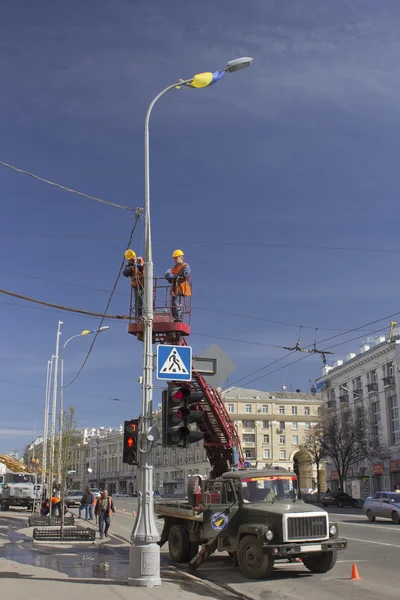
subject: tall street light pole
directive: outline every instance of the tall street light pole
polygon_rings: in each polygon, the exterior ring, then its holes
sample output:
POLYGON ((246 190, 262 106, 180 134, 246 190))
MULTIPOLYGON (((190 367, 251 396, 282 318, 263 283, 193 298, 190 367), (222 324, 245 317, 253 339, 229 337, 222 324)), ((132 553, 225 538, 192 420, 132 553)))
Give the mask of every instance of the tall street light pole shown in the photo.
POLYGON ((65 349, 68 343, 73 339, 91 334, 98 333, 108 330, 110 326, 104 326, 96 330, 84 330, 79 334, 70 337, 64 344, 62 348, 61 355, 61 362, 60 385, 60 397, 59 420, 59 438, 57 478, 59 483, 61 482, 61 456, 63 436, 63 417, 64 405, 63 401, 64 387, 64 357, 65 349))
POLYGON ((229 62, 225 70, 212 73, 200 73, 187 80, 182 80, 167 87, 157 94, 148 107, 145 119, 144 144, 145 188, 145 260, 144 283, 144 331, 143 342, 144 346, 142 392, 142 404, 141 437, 139 459, 139 479, 138 512, 131 536, 130 562, 128 584, 134 586, 152 587, 161 585, 160 570, 160 548, 157 543, 160 539, 155 520, 153 490, 153 475, 151 431, 153 420, 152 410, 153 366, 153 274, 154 269, 152 255, 150 201, 150 163, 149 140, 149 123, 152 110, 157 101, 166 93, 174 88, 187 87, 200 88, 207 87, 218 81, 226 73, 230 73, 240 70, 249 66, 254 59, 247 57, 242 57, 229 62))
POLYGON ((52 359, 48 361, 47 367, 46 388, 45 400, 44 421, 43 446, 42 459, 42 488, 43 498, 47 498, 47 466, 48 444, 48 431, 49 409, 50 390, 51 386, 54 356, 52 356, 52 359))
MULTIPOLYGON (((59 353, 59 347, 62 321, 58 321, 58 325, 56 339, 56 348, 54 358, 54 366, 53 387, 52 410, 51 435, 50 454, 50 470, 49 474, 50 482, 50 499, 52 496, 55 459, 55 437, 56 415, 57 393, 57 384, 59 353)), ((50 500, 49 507, 50 517, 52 516, 53 508, 52 502, 50 500)))

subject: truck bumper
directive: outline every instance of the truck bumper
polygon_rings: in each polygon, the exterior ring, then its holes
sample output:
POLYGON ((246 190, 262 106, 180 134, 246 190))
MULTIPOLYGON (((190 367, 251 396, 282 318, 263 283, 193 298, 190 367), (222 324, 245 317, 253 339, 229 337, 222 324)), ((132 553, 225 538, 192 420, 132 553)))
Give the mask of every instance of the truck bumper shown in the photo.
POLYGON ((347 540, 342 538, 336 538, 325 541, 312 543, 311 542, 299 543, 290 543, 279 545, 263 545, 263 552, 276 559, 283 558, 288 558, 322 552, 344 550, 347 546, 347 540))

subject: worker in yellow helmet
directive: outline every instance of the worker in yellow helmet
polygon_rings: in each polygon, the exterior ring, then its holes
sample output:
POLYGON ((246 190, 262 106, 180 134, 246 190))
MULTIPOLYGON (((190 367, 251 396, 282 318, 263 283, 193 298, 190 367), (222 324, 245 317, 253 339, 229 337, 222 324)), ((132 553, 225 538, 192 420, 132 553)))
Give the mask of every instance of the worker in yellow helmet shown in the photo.
POLYGON ((131 285, 134 291, 135 307, 135 317, 142 317, 143 313, 144 280, 144 261, 142 257, 137 257, 135 252, 129 248, 125 253, 125 257, 128 261, 123 271, 123 276, 131 278, 131 285))
POLYGON ((182 322, 183 312, 185 302, 184 298, 187 296, 191 296, 191 286, 190 281, 191 270, 189 265, 184 260, 184 254, 182 250, 177 249, 172 254, 175 264, 173 268, 168 270, 165 274, 166 279, 171 283, 172 309, 172 315, 175 322, 182 322))

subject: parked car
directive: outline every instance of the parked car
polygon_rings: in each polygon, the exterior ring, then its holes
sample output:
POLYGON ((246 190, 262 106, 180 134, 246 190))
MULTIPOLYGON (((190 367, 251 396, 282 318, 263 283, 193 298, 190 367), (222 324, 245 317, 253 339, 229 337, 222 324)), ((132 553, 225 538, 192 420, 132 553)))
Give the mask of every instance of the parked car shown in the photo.
POLYGON ((68 492, 65 498, 65 503, 67 507, 80 506, 82 497, 83 496, 83 492, 78 490, 79 491, 74 491, 68 492))
POLYGON ((161 497, 161 495, 158 491, 154 491, 153 494, 154 497, 161 497))
POLYGON ((97 499, 99 497, 101 496, 101 490, 96 488, 91 488, 91 491, 97 499))
POLYGON ((302 498, 305 503, 314 504, 316 504, 321 503, 322 499, 326 494, 325 492, 312 492, 314 493, 304 494, 302 498))
POLYGON ((138 493, 136 492, 134 492, 130 494, 130 497, 138 497, 138 493))
POLYGON ((400 492, 378 492, 372 497, 368 497, 364 503, 363 509, 369 521, 373 522, 378 517, 386 519, 390 519, 396 524, 400 524, 400 492))
POLYGON ((348 507, 354 507, 354 508, 358 507, 358 501, 345 492, 328 492, 321 498, 321 502, 324 507, 331 505, 336 506, 339 508, 348 507))

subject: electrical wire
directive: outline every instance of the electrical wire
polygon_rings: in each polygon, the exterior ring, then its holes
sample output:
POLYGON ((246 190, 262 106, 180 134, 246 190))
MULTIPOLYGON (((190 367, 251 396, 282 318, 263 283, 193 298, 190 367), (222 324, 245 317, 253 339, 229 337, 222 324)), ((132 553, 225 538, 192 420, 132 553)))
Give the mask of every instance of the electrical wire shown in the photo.
POLYGON ((24 295, 9 291, 9 290, 0 289, 0 293, 23 300, 60 310, 73 313, 82 314, 82 315, 98 317, 102 319, 108 319, 125 320, 131 317, 128 315, 120 316, 122 315, 107 315, 107 314, 88 311, 81 309, 77 309, 43 301, 29 297, 24 295))
MULTIPOLYGON (((388 320, 400 314, 400 311, 395 313, 388 315, 384 317, 362 325, 358 327, 350 329, 343 333, 340 333, 318 341, 317 343, 319 344, 327 342, 352 332, 361 330, 365 327, 376 324, 383 320, 388 320)), ((288 357, 295 352, 292 352, 250 373, 231 383, 229 387, 244 380, 261 371, 267 369, 274 364, 288 357)), ((308 357, 306 356, 281 367, 290 366, 308 357)), ((329 346, 325 349, 330 349, 339 345, 353 341, 353 339, 349 339, 351 340, 346 340, 335 346, 329 346)), ((382 328, 375 331, 369 333, 375 333, 383 330, 386 328, 382 328)), ((245 386, 250 383, 263 377, 263 376, 249 382, 246 382, 245 386)), ((365 336, 363 335, 354 339, 359 339, 365 336)), ((277 372, 274 371, 265 375, 266 376, 270 374, 277 372)), ((305 348, 312 347, 311 343, 309 346, 305 346, 305 348)), ((281 368, 277 369, 281 371, 281 368)))
MULTIPOLYGON (((77 395, 82 396, 102 399, 115 401, 122 402, 130 402, 129 400, 125 400, 118 398, 103 396, 97 394, 93 394, 73 391, 69 391, 64 393, 67 395, 77 395)), ((46 387, 41 385, 27 383, 14 381, 10 380, 0 379, 0 383, 4 383, 9 384, 40 389, 46 389, 46 387)))
POLYGON ((138 210, 118 204, 75 190, 54 182, 41 177, 37 175, 22 169, 0 160, 0 165, 4 166, 17 172, 28 176, 48 184, 55 187, 62 189, 68 192, 82 196, 100 203, 115 207, 129 211, 134 211, 138 210))
MULTIPOLYGON (((78 372, 74 378, 64 387, 68 387, 72 385, 77 379, 84 368, 89 358, 94 346, 100 332, 100 329, 103 323, 110 305, 119 280, 121 274, 125 263, 125 256, 123 256, 115 281, 105 308, 104 315, 101 320, 88 351, 88 352, 78 372)), ((127 250, 130 247, 135 230, 140 218, 142 213, 142 209, 136 211, 135 219, 126 248, 127 250)))

